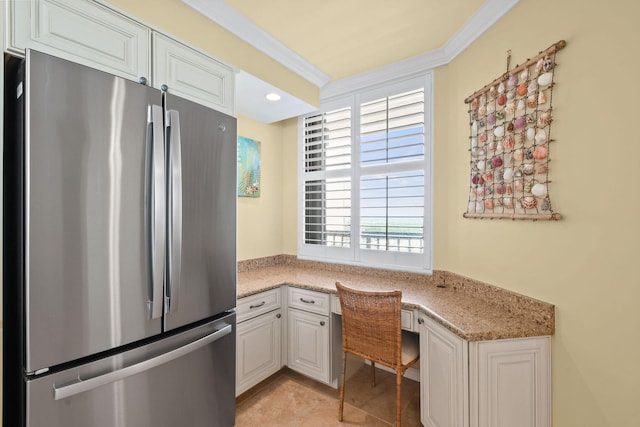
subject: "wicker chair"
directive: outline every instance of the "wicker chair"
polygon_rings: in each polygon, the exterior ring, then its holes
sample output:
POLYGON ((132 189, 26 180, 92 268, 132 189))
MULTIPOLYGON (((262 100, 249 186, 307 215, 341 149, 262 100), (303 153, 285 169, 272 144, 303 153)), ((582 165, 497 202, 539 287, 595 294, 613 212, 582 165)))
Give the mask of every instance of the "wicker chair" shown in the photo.
POLYGON ((368 292, 351 289, 344 286, 339 282, 336 283, 342 314, 342 339, 343 361, 342 381, 340 389, 339 422, 343 420, 343 410, 344 404, 346 364, 347 352, 371 361, 371 375, 372 387, 375 387, 375 364, 384 365, 396 371, 396 426, 401 426, 401 390, 402 378, 406 370, 419 360, 419 351, 418 338, 413 334, 407 333, 404 339, 401 327, 401 291, 379 292, 368 292))

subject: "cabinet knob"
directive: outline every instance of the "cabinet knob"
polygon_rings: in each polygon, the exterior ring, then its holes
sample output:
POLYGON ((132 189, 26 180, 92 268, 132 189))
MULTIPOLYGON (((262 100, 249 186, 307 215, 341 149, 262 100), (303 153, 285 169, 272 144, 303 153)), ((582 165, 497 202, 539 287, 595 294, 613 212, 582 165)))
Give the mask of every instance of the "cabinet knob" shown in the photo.
POLYGON ((325 325, 325 321, 320 321, 320 325, 323 326, 325 325))
POLYGON ((281 314, 277 314, 276 317, 276 318, 280 319, 281 318, 281 314))
POLYGON ((161 85, 161 91, 163 92, 167 92, 168 90, 168 86, 166 84, 162 84, 164 85, 161 85))
POLYGON ((147 85, 147 78, 143 77, 140 77, 139 79, 139 83, 143 85, 147 85))
POLYGON ((418 318, 418 322, 421 326, 424 322, 424 319, 422 318, 418 318))

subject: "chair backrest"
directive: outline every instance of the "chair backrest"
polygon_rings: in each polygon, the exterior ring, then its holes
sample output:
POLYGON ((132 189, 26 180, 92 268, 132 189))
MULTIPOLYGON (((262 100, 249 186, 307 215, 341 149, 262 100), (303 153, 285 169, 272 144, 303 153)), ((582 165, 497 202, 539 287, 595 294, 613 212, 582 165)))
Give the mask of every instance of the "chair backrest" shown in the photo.
POLYGON ((401 365, 402 360, 401 349, 402 343, 401 314, 402 304, 401 299, 402 291, 377 292, 363 291, 347 288, 339 282, 336 283, 342 314, 342 335, 343 351, 349 352, 364 358, 393 368, 401 365))

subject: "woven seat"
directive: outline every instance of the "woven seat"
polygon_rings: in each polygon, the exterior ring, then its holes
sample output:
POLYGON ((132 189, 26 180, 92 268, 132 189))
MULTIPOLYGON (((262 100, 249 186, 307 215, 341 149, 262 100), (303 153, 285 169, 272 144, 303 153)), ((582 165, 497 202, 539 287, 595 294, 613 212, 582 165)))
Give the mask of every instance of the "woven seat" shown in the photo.
POLYGON ((401 426, 401 390, 402 378, 406 370, 418 361, 419 357, 418 337, 413 334, 408 333, 403 337, 403 332, 401 328, 401 291, 379 292, 371 292, 355 290, 343 286, 340 282, 336 283, 342 314, 342 339, 343 361, 342 383, 340 389, 339 421, 343 421, 343 413, 345 389, 346 359, 348 353, 361 357, 371 362, 371 372, 372 386, 375 386, 375 363, 386 366, 396 371, 396 426, 401 426))

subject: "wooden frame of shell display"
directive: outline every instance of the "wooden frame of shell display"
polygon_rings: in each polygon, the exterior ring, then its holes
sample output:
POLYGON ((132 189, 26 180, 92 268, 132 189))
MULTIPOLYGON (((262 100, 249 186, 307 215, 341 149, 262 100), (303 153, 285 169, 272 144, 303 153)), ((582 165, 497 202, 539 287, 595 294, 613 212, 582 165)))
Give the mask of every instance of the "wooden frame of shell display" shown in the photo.
POLYGON ((565 46, 565 41, 559 41, 533 58, 507 72, 463 101, 469 106, 470 128, 470 168, 469 195, 467 211, 462 215, 466 218, 499 218, 545 220, 559 220, 561 215, 553 211, 549 191, 549 175, 552 170, 550 163, 551 146, 554 141, 551 137, 551 123, 555 118, 552 109, 552 96, 556 66, 555 56, 557 51, 565 46))

